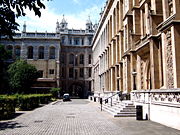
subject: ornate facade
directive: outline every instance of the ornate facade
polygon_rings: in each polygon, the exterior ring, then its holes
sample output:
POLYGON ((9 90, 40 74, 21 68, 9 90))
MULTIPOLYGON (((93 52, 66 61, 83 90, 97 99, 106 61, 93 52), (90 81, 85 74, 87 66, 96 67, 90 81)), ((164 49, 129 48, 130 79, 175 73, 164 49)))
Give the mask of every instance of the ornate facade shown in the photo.
POLYGON ((87 97, 91 90, 91 75, 92 59, 92 55, 91 44, 94 32, 94 26, 89 18, 86 23, 86 29, 84 30, 79 29, 81 30, 68 29, 66 19, 65 21, 64 17, 60 24, 57 21, 57 25, 56 32, 61 34, 61 41, 60 68, 60 73, 61 71, 60 80, 60 88, 61 86, 63 90, 65 93, 65 91, 69 93, 74 96, 80 97, 82 98, 87 97))
POLYGON ((36 89, 40 88, 43 89, 48 89, 52 87, 62 87, 62 93, 68 92, 71 96, 75 96, 83 98, 86 97, 91 90, 91 69, 92 65, 91 64, 92 54, 91 45, 92 39, 94 32, 94 26, 89 18, 86 23, 86 30, 82 30, 68 29, 68 24, 64 17, 63 17, 62 21, 56 23, 56 33, 50 33, 44 32, 46 33, 32 32, 26 32, 26 25, 24 24, 22 33, 17 33, 14 37, 14 41, 9 40, 5 38, 0 39, 0 44, 5 45, 5 49, 12 50, 13 59, 19 58, 24 59, 29 63, 36 66, 37 70, 40 72, 41 76, 33 87, 36 89))
POLYGON ((143 115, 148 117, 150 119, 179 129, 180 121, 177 120, 180 114, 177 108, 180 108, 179 96, 180 94, 180 71, 179 69, 180 65, 179 60, 180 56, 178 52, 180 48, 178 44, 180 43, 180 2, 177 0, 108 0, 101 15, 101 18, 99 22, 98 28, 94 36, 93 43, 93 69, 92 88, 96 96, 101 96, 103 97, 119 91, 127 95, 131 95, 131 99, 135 104, 143 106, 143 115), (168 118, 169 116, 173 116, 172 118, 168 118))

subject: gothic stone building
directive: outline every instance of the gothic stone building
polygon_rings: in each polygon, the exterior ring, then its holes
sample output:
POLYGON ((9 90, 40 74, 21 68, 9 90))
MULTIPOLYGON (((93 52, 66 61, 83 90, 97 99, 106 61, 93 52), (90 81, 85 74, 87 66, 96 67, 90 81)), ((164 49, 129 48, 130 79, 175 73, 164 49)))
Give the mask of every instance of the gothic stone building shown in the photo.
POLYGON ((91 47, 91 43, 94 32, 92 22, 88 18, 86 25, 86 30, 80 30, 68 29, 66 19, 65 21, 64 16, 60 24, 58 21, 56 24, 56 33, 50 33, 44 32, 46 33, 32 32, 26 32, 26 25, 23 26, 23 30, 21 33, 17 33, 14 37, 14 41, 9 40, 5 38, 0 39, 0 44, 5 45, 5 49, 12 50, 12 55, 13 55, 12 59, 20 58, 25 60, 29 63, 36 66, 37 70, 39 71, 41 76, 33 86, 34 89, 49 89, 53 87, 58 87, 62 88, 62 94, 67 92, 71 94, 69 95, 85 98, 83 97, 87 97, 88 91, 91 91, 91 53, 92 55, 91 47))
POLYGON ((107 97, 119 91, 127 95, 131 95, 131 99, 135 105, 143 105, 143 118, 147 117, 152 120, 175 128, 180 129, 180 86, 180 52, 179 54, 180 46, 180 1, 178 0, 107 0, 106 4, 102 12, 98 27, 93 39, 93 45, 92 52, 93 50, 92 89, 96 96, 107 97))
POLYGON ((60 70, 61 74, 60 79, 61 79, 60 83, 60 87, 63 89, 64 93, 65 91, 69 93, 74 96, 83 97, 87 97, 91 90, 91 81, 92 53, 91 44, 94 32, 94 27, 89 17, 86 23, 86 28, 85 30, 79 29, 81 30, 68 29, 66 20, 63 18, 62 22, 59 24, 57 21, 57 25, 56 32, 61 34, 61 41, 60 66, 60 70))

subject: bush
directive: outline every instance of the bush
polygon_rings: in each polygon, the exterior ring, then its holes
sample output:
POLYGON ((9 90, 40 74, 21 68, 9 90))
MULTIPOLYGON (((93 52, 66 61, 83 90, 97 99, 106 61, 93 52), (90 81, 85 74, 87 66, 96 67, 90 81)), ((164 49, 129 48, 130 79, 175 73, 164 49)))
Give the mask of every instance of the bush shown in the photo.
POLYGON ((48 104, 52 97, 52 94, 39 94, 39 103, 42 104, 48 104))
POLYGON ((26 111, 27 110, 31 110, 39 106, 39 104, 46 104, 51 100, 52 96, 51 94, 37 94, 21 95, 18 94, 14 95, 0 95, 0 120, 4 119, 8 119, 12 117, 14 115, 16 106, 20 110, 26 111))
POLYGON ((18 106, 20 110, 31 110, 38 107, 40 103, 41 104, 47 104, 50 100, 52 96, 51 94, 32 94, 28 95, 19 95, 18 98, 19 105, 18 106))
POLYGON ((12 118, 15 113, 15 111, 16 101, 17 101, 15 97, 14 96, 10 96, 2 95, 0 97, 0 120, 12 118))
POLYGON ((60 97, 60 93, 61 89, 59 88, 51 88, 50 91, 53 97, 55 98, 59 98, 60 97))

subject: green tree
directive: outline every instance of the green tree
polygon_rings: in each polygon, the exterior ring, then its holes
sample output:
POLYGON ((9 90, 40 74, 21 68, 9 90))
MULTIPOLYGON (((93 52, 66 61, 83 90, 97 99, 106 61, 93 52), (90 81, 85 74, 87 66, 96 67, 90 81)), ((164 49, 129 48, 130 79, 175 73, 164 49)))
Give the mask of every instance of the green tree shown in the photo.
POLYGON ((51 87, 50 92, 53 96, 55 98, 60 98, 60 96, 61 88, 52 88, 51 87))
POLYGON ((36 68, 35 67, 35 66, 28 64, 26 61, 22 60, 17 60, 17 61, 10 65, 8 70, 9 76, 9 81, 10 87, 13 93, 30 93, 30 88, 36 79, 38 78, 39 74, 36 68))
POLYGON ((0 81, 1 79, 0 88, 0 93, 4 93, 8 92, 6 91, 8 88, 8 81, 7 68, 9 64, 8 59, 11 58, 12 54, 12 52, 10 51, 5 50, 4 46, 2 45, 0 45, 0 81))
POLYGON ((40 9, 44 8, 45 10, 45 5, 40 1, 42 0, 0 0, 0 37, 5 35, 12 39, 16 29, 17 31, 18 29, 19 24, 16 22, 16 18, 21 17, 19 16, 24 16, 26 15, 24 10, 27 9, 34 11, 35 15, 39 16, 40 18, 41 14, 40 9))

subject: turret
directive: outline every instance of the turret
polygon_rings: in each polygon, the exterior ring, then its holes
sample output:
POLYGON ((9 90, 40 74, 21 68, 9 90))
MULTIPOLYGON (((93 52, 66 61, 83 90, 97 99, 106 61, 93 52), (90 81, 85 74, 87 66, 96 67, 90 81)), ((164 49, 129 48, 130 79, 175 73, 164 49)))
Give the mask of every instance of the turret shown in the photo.
POLYGON ((67 27, 68 23, 66 21, 64 17, 64 16, 63 14, 63 18, 60 24, 60 29, 67 29, 67 27))
POLYGON ((93 25, 90 19, 90 15, 88 19, 86 22, 86 30, 93 30, 93 25))
POLYGON ((59 28, 60 28, 58 20, 57 19, 56 26, 56 33, 59 33, 59 28))
POLYGON ((21 32, 26 33, 26 22, 24 22, 23 29, 23 31, 21 32))

